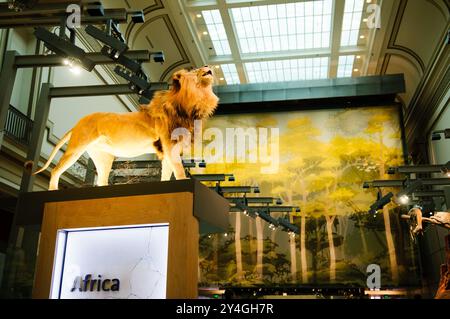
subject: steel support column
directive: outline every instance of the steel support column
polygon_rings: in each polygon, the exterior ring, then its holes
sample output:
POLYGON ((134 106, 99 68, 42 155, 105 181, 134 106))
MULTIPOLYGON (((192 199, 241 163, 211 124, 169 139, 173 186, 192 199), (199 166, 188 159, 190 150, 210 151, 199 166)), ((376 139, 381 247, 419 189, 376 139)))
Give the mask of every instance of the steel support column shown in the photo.
MULTIPOLYGON (((36 108, 31 140, 27 152, 27 156, 26 160, 34 162, 33 163, 32 171, 38 167, 44 135, 50 109, 51 98, 50 93, 52 86, 50 83, 42 83, 41 89, 38 102, 36 108)), ((32 192, 34 181, 34 177, 29 171, 24 169, 20 189, 21 192, 32 192)))
POLYGON ((0 90, 0 149, 1 149, 5 132, 5 127, 9 108, 17 72, 17 68, 15 64, 17 53, 16 51, 7 51, 4 58, 3 67, 1 71, 0 78, 1 89, 0 90))

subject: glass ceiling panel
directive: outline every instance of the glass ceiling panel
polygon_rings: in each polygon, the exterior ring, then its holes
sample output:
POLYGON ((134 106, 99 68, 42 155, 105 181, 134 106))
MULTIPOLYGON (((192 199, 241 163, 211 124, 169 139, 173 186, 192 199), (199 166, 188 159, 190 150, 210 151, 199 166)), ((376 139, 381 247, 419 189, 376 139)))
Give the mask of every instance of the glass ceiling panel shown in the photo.
POLYGON ((342 35, 341 40, 341 46, 356 46, 358 42, 362 16, 364 4, 364 0, 346 0, 345 5, 343 21, 342 35))
POLYGON ((355 55, 349 55, 345 56, 340 56, 339 59, 337 78, 347 77, 351 77, 353 73, 353 68, 355 59, 355 55))
POLYGON ((251 53, 296 50, 327 48, 331 47, 331 42, 332 0, 320 0, 316 1, 312 1, 293 3, 270 5, 235 8, 230 9, 240 47, 241 53, 251 53))
POLYGON ((311 80, 316 79, 324 79, 328 78, 329 57, 322 57, 320 58, 307 58, 301 59, 279 60, 259 62, 254 62, 244 63, 244 64, 248 77, 250 83, 283 82, 284 81, 311 80))
POLYGON ((240 81, 238 73, 235 64, 222 64, 221 67, 225 79, 228 85, 239 84, 240 84, 240 81))
POLYGON ((206 11, 202 11, 202 15, 206 24, 208 31, 210 37, 217 55, 230 55, 231 51, 225 29, 220 12, 219 10, 210 10, 206 11))

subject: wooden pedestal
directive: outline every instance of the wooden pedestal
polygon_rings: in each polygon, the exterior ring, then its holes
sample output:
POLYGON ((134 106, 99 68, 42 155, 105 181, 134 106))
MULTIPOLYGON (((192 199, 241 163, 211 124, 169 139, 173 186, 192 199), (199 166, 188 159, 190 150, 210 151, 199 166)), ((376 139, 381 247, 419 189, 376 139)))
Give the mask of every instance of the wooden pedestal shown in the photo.
POLYGON ((22 214, 23 222, 41 215, 42 221, 41 235, 38 255, 33 293, 33 298, 48 298, 50 292, 55 250, 57 231, 63 229, 165 223, 169 223, 169 244, 167 278, 167 298, 198 298, 198 247, 199 232, 215 232, 226 231, 228 224, 228 216, 229 206, 227 201, 203 185, 193 180, 180 181, 75 189, 51 192, 30 193, 22 195, 19 206, 21 211, 27 213, 22 214))

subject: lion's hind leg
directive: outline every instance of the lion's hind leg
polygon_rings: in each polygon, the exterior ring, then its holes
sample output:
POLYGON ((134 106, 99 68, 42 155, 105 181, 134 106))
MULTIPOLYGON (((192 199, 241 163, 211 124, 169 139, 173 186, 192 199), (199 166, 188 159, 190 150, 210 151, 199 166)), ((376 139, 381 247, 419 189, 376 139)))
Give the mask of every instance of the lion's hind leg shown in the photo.
POLYGON ((75 149, 71 148, 69 143, 67 150, 61 158, 58 163, 52 171, 49 186, 49 190, 57 190, 60 176, 79 159, 84 152, 86 147, 78 147, 75 149))
POLYGON ((110 172, 112 167, 113 162, 115 158, 114 156, 108 153, 100 151, 93 149, 88 149, 87 151, 94 163, 97 171, 97 181, 96 186, 107 186, 110 172))

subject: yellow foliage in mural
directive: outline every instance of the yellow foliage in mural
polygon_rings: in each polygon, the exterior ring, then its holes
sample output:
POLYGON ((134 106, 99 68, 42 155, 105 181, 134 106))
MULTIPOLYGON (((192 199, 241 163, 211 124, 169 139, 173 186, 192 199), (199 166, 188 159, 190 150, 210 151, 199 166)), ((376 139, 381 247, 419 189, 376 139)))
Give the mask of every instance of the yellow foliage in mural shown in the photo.
MULTIPOLYGON (((403 238, 395 217, 386 209, 383 217, 367 215, 367 209, 376 200, 376 192, 361 188, 364 181, 389 178, 385 171, 391 166, 403 164, 402 144, 397 109, 393 107, 379 107, 341 110, 326 110, 217 116, 210 120, 205 129, 212 128, 219 129, 225 137, 229 128, 257 129, 276 128, 279 132, 278 154, 268 154, 278 156, 279 164, 274 174, 262 174, 261 168, 268 163, 229 162, 219 163, 207 163, 206 169, 197 169, 192 173, 221 173, 234 174, 236 181, 233 185, 259 186, 261 190, 260 196, 281 198, 284 205, 296 205, 301 207, 301 213, 293 214, 288 218, 299 226, 300 235, 295 238, 289 238, 288 234, 280 230, 272 231, 259 219, 253 220, 236 212, 235 225, 230 225, 230 233, 235 232, 236 224, 240 228, 237 234, 220 239, 216 249, 208 248, 208 238, 201 238, 205 251, 201 251, 203 260, 209 260, 211 254, 219 257, 213 273, 203 269, 203 282, 230 282, 230 264, 238 273, 232 275, 239 279, 236 284, 246 285, 267 282, 323 282, 364 282, 365 267, 371 263, 379 263, 385 270, 384 279, 393 284, 398 284, 401 276, 398 269, 398 253, 402 262, 415 263, 406 254, 403 238)), ((258 149, 247 148, 246 152, 261 154, 261 142, 248 140, 243 142, 258 149)), ((228 142, 224 147, 224 153, 232 146, 228 142)))

